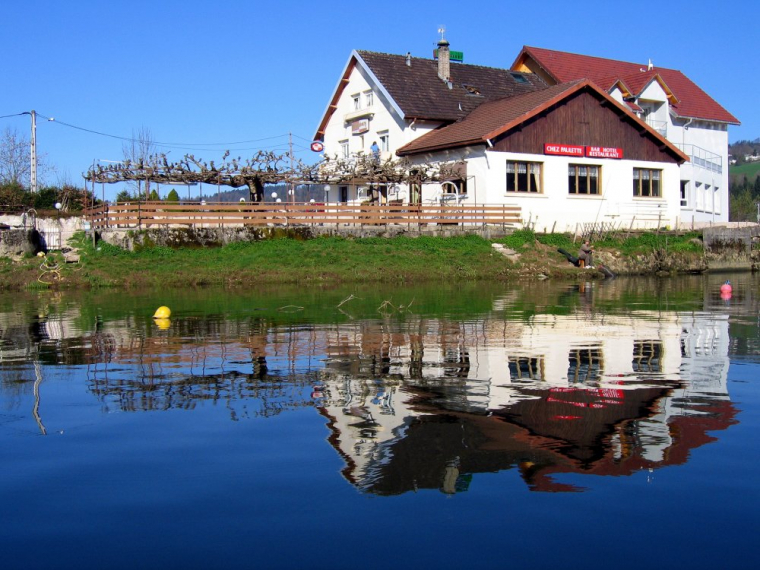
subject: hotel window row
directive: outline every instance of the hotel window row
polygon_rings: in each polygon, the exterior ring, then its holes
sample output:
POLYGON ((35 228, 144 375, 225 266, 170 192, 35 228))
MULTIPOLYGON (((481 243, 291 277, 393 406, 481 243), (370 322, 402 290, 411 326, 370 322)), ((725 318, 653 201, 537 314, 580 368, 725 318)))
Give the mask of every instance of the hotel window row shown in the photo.
MULTIPOLYGON (((506 192, 529 193, 543 193, 542 180, 543 163, 535 162, 507 161, 506 166, 506 192)), ((595 165, 589 165, 569 164, 568 169, 568 193, 575 195, 599 195, 601 191, 601 166, 595 165)), ((651 169, 633 168, 633 197, 662 198, 662 189, 661 185, 662 171, 657 169, 651 169)))
POLYGON ((372 108, 374 104, 374 96, 373 91, 369 90, 362 93, 357 93, 352 96, 352 104, 354 112, 359 110, 372 108))

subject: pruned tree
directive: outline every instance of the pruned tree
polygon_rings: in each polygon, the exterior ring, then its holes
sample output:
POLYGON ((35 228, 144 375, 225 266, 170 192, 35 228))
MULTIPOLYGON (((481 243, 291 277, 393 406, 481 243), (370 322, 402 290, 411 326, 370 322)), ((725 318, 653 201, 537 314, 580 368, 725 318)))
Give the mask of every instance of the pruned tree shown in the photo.
POLYGON ((285 182, 296 178, 295 171, 291 171, 287 164, 288 157, 268 151, 260 151, 251 158, 244 160, 240 157, 229 159, 230 153, 226 151, 219 165, 213 161, 207 162, 190 154, 175 162, 169 162, 165 154, 151 155, 134 161, 127 159, 123 163, 98 165, 83 175, 85 179, 100 183, 135 182, 141 181, 165 184, 194 184, 199 183, 229 186, 236 188, 248 186, 252 201, 263 201, 264 184, 285 182))
POLYGON ((405 158, 380 161, 372 155, 361 154, 350 159, 326 158, 319 163, 308 165, 297 160, 291 168, 289 156, 268 151, 260 151, 252 157, 244 160, 240 157, 230 159, 230 152, 226 150, 220 163, 213 161, 207 162, 190 154, 175 162, 170 162, 165 154, 157 154, 130 159, 118 164, 98 164, 82 176, 87 180, 98 183, 139 182, 166 184, 204 184, 229 186, 235 188, 247 186, 252 203, 264 201, 264 185, 269 184, 287 183, 294 184, 331 184, 345 182, 357 182, 375 184, 425 183, 446 180, 456 176, 458 165, 453 163, 414 163, 405 158))
POLYGON ((358 181, 374 184, 382 184, 423 183, 441 181, 450 176, 455 176, 457 171, 455 163, 442 163, 412 162, 405 158, 398 159, 390 158, 383 161, 370 154, 360 153, 354 157, 347 159, 340 159, 336 157, 327 157, 321 162, 301 170, 301 177, 318 182, 335 183, 358 181))

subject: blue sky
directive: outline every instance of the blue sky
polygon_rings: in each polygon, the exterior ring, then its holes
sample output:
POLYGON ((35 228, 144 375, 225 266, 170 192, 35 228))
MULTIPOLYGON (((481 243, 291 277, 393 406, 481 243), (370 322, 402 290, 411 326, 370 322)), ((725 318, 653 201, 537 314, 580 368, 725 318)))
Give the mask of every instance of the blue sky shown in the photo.
MULTIPOLYGON (((6 0, 0 8, 0 35, 3 47, 0 116, 33 110, 56 121, 37 120, 38 149, 58 171, 47 179, 52 183, 68 180, 81 185, 81 176, 96 159, 120 160, 123 156, 121 139, 145 127, 174 159, 190 152, 205 159, 219 159, 226 148, 245 158, 261 148, 286 152, 291 132, 297 156, 307 161, 316 158, 307 148, 352 48, 430 57, 443 24, 452 50, 463 51, 467 63, 508 68, 524 45, 644 63, 681 70, 743 123, 729 129, 730 141, 760 137, 760 119, 756 110, 760 79, 755 67, 760 43, 751 31, 760 16, 760 1, 738 0, 725 4, 703 0, 640 3, 569 1, 519 2, 512 0, 469 2, 373 2, 293 1, 267 2, 231 0, 220 2, 141 0, 125 2, 6 0), (111 136, 100 135, 64 125, 60 122, 111 136)), ((0 131, 10 127, 28 135, 31 120, 26 115, 0 119, 0 131)))

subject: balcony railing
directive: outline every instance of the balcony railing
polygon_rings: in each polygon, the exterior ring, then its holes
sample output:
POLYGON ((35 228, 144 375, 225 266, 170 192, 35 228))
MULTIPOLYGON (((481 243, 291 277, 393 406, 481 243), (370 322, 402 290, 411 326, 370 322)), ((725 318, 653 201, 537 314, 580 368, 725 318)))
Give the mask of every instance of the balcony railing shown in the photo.
POLYGON ((668 123, 664 121, 658 121, 647 118, 646 120, 647 124, 659 133, 663 137, 667 138, 668 127, 668 123))
POLYGON ((722 173, 722 156, 692 144, 684 144, 674 143, 680 150, 689 156, 691 162, 696 166, 718 173, 722 173))

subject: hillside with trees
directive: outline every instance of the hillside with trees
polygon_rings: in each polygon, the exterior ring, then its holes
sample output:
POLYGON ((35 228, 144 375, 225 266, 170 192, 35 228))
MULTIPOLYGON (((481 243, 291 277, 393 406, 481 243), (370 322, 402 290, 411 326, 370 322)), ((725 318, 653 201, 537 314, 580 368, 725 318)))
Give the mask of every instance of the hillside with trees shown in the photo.
POLYGON ((732 163, 729 167, 729 185, 730 215, 731 221, 757 221, 758 211, 758 202, 760 202, 760 138, 753 140, 743 140, 729 145, 729 153, 732 163), (753 160, 756 156, 759 160, 753 160))

